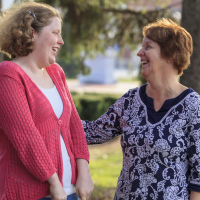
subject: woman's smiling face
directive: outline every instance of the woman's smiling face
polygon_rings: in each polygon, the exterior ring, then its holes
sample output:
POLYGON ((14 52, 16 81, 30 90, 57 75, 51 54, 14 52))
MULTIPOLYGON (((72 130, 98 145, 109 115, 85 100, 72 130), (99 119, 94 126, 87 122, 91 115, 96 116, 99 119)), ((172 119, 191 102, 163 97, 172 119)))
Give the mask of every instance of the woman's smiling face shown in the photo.
POLYGON ((142 76, 148 80, 152 77, 154 77, 155 78, 158 73, 159 76, 159 74, 164 72, 163 67, 164 64, 166 64, 166 59, 163 58, 161 54, 161 49, 158 43, 157 43, 150 39, 145 36, 143 40, 142 47, 137 54, 137 56, 139 56, 141 60, 142 66, 142 76))
POLYGON ((61 36, 61 23, 59 18, 58 17, 54 17, 52 18, 51 19, 51 23, 47 26, 43 28, 41 32, 37 33, 34 33, 34 51, 38 61, 40 60, 41 61, 44 63, 44 66, 49 66, 49 65, 54 63, 55 62, 55 58, 57 54, 57 50, 61 47, 60 46, 64 44, 64 43, 61 36))

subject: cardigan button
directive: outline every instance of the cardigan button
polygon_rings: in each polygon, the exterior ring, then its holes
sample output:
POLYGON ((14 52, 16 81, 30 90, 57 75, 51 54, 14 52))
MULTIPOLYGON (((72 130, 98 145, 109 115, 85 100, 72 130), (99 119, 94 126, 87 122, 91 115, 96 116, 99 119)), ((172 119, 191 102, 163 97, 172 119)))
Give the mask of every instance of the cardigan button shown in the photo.
POLYGON ((62 120, 58 120, 58 124, 61 125, 62 124, 62 120))

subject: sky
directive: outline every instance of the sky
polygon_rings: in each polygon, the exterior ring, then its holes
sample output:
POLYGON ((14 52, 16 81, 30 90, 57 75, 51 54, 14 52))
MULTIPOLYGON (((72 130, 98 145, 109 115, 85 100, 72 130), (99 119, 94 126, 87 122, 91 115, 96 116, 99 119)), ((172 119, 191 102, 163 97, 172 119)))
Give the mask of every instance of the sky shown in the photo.
POLYGON ((2 11, 4 11, 9 8, 10 8, 14 1, 15 0, 2 0, 2 11))

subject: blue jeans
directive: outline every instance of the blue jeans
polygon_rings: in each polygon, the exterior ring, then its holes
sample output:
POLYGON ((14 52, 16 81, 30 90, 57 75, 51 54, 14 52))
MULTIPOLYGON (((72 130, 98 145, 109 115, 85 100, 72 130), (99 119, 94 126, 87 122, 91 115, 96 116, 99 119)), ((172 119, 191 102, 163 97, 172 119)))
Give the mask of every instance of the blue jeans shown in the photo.
MULTIPOLYGON (((73 193, 73 194, 67 196, 67 200, 79 200, 77 195, 75 194, 77 193, 73 193)), ((51 200, 51 198, 41 198, 43 199, 39 199, 42 200, 51 200)))

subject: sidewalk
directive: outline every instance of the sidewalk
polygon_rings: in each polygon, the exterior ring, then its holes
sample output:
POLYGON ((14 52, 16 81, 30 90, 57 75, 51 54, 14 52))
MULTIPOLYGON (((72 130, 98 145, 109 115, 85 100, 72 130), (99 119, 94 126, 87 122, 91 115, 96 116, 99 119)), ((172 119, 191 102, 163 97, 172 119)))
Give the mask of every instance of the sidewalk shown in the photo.
POLYGON ((134 88, 139 86, 139 82, 121 82, 114 84, 80 84, 78 80, 67 80, 67 83, 69 88, 71 92, 86 93, 98 93, 115 94, 122 94, 126 93, 129 89, 134 88))

